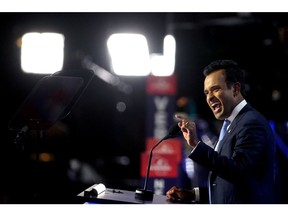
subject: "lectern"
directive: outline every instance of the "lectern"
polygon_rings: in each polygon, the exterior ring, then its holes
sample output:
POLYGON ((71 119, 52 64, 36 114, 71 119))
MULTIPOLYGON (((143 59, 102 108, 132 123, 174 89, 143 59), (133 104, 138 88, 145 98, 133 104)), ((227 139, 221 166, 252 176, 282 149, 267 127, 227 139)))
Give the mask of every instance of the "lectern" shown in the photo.
POLYGON ((95 184, 78 194, 77 197, 79 202, 82 201, 83 203, 87 203, 108 204, 169 204, 170 202, 166 200, 166 196, 162 195, 158 195, 154 194, 152 200, 150 201, 140 200, 135 197, 135 191, 122 190, 120 189, 106 188, 105 191, 97 195, 86 195, 90 193, 86 193, 84 192, 89 192, 98 184, 95 184))

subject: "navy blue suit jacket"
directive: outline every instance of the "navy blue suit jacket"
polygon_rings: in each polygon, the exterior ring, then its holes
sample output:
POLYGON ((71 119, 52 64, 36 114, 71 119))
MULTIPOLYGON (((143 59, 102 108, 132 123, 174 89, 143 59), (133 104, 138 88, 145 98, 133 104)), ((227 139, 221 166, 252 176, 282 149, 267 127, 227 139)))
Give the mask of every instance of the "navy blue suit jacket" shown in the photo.
MULTIPOLYGON (((257 111, 247 104, 239 113, 233 121, 223 139, 219 144, 219 153, 212 148, 202 142, 201 141, 189 156, 191 159, 212 171, 210 180, 211 190, 211 203, 228 204, 238 203, 249 204, 255 204, 276 203, 274 186, 274 167, 275 163, 274 152, 274 136, 268 121, 257 111)), ((207 188, 200 190, 200 198, 203 202, 207 201, 207 188)))

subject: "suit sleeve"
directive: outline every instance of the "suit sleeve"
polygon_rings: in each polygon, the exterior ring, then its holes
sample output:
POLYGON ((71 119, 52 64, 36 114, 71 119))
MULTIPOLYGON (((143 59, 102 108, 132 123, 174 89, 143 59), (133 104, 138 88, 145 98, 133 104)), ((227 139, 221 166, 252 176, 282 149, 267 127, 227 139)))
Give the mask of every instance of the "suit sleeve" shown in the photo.
POLYGON ((220 154, 201 141, 188 157, 198 163, 206 167, 214 173, 230 182, 237 182, 245 180, 251 176, 256 175, 261 176, 265 169, 269 160, 269 152, 273 151, 272 145, 271 135, 268 128, 256 117, 248 116, 242 124, 237 126, 225 141, 222 151, 220 154))

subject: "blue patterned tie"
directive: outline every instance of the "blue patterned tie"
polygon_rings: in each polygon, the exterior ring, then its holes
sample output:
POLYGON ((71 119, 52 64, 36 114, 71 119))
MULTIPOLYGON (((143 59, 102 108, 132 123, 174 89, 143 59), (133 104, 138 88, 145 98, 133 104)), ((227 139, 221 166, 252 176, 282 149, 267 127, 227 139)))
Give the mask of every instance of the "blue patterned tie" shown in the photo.
MULTIPOLYGON (((230 122, 229 120, 224 120, 223 124, 221 129, 219 138, 215 148, 215 151, 218 151, 219 147, 219 144, 221 140, 222 140, 224 136, 227 131, 227 127, 229 126, 230 122)), ((210 180, 212 172, 210 170, 208 178, 208 184, 209 200, 210 205, 211 203, 211 187, 210 180)))
POLYGON ((219 144, 220 142, 223 138, 227 130, 227 128, 230 123, 230 121, 226 119, 224 121, 221 129, 219 138, 215 148, 215 151, 218 151, 219 147, 219 144))

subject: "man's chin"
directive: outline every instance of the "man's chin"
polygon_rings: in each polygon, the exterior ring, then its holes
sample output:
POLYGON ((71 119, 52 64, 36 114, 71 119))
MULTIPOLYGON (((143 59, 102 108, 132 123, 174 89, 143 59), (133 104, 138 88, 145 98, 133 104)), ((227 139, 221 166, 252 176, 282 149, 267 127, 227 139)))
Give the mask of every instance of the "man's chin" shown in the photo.
POLYGON ((222 116, 221 118, 221 113, 213 113, 215 118, 218 120, 223 120, 222 116))

